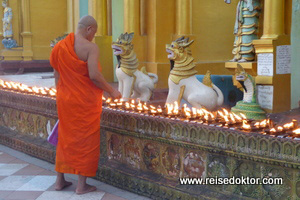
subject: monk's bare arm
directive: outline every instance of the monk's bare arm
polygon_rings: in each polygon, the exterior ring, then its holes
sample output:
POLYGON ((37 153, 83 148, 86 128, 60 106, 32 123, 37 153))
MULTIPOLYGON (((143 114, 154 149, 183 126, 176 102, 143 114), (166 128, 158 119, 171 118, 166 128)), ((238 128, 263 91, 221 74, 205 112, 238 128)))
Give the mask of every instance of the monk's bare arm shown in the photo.
POLYGON ((58 70, 57 72, 54 68, 54 72, 55 84, 56 88, 57 87, 60 76, 58 72, 58 70))
POLYGON ((110 94, 111 94, 115 91, 113 87, 107 82, 101 73, 98 68, 99 50, 97 45, 93 44, 92 43, 90 50, 88 54, 88 66, 89 76, 93 83, 99 88, 105 91, 110 94))

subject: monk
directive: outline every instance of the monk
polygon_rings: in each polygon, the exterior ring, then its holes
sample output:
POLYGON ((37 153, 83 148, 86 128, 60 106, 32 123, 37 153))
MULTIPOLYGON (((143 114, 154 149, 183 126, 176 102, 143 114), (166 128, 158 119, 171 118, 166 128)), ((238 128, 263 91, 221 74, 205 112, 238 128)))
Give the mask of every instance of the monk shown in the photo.
POLYGON ((64 173, 76 174, 79 176, 76 191, 77 195, 95 191, 96 187, 86 184, 87 177, 91 177, 96 175, 100 153, 100 119, 102 108, 102 94, 104 90, 113 98, 121 98, 121 94, 106 82, 101 72, 101 68, 98 61, 99 53, 98 45, 91 43, 97 31, 97 22, 92 16, 85 16, 80 19, 76 33, 71 33, 64 39, 55 45, 50 56, 50 61, 51 65, 54 69, 55 80, 57 85, 57 97, 56 97, 59 122, 59 126, 58 130, 59 134, 56 152, 56 166, 57 176, 55 189, 60 190, 72 184, 64 179, 64 173))

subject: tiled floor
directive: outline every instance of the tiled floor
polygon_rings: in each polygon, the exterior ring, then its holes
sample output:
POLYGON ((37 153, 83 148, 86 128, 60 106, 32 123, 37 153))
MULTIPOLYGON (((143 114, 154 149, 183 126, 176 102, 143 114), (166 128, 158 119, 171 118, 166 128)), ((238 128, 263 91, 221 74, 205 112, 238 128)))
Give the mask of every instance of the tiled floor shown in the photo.
POLYGON ((88 179, 88 183, 97 187, 97 191, 82 195, 75 194, 76 182, 77 176, 71 175, 66 175, 66 179, 74 184, 62 191, 55 191, 54 186, 56 175, 54 171, 54 165, 48 163, 32 157, 4 146, 0 145, 0 200, 77 200, 124 200, 128 199, 133 200, 147 200, 148 198, 144 197, 122 190, 92 179, 88 179))

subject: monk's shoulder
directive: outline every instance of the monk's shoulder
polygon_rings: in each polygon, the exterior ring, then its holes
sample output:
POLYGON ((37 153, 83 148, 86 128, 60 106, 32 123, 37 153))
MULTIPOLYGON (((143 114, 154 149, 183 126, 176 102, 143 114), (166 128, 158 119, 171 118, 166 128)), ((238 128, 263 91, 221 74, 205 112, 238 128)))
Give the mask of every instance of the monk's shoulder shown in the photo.
POLYGON ((97 45, 97 44, 91 42, 88 44, 88 48, 92 51, 98 51, 99 49, 97 45))
POLYGON ((98 54, 99 52, 99 47, 94 43, 89 43, 88 46, 88 53, 91 54, 98 54))

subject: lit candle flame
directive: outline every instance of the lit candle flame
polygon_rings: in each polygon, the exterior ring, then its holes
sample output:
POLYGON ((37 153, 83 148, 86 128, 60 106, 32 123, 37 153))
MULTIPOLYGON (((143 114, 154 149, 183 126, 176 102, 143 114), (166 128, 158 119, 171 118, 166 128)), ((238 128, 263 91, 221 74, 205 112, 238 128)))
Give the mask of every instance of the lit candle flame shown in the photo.
POLYGON ((225 117, 223 113, 220 111, 218 111, 218 113, 223 119, 225 117))
POLYGON ((277 129, 279 132, 283 131, 283 127, 282 126, 278 126, 277 129))
POLYGON ((300 134, 300 128, 299 128, 295 130, 294 129, 293 133, 298 134, 300 134))
POLYGON ((197 114, 197 109, 193 107, 192 110, 193 116, 196 116, 197 114))
POLYGON ((260 124, 262 123, 259 122, 257 122, 253 125, 257 128, 260 128, 260 124))
POLYGON ((288 123, 287 123, 282 126, 286 129, 290 129, 294 127, 294 123, 292 122, 288 123))
POLYGON ((107 105, 108 104, 113 100, 110 98, 108 98, 106 101, 107 105))
POLYGON ((224 113, 226 116, 230 114, 229 113, 226 109, 223 108, 224 113))
POLYGON ((159 107, 158 105, 157 112, 161 114, 162 113, 162 109, 160 105, 159 107))
POLYGON ((185 112, 185 114, 187 118, 191 118, 191 113, 189 112, 185 112))
POLYGON ((242 121, 242 118, 236 114, 234 113, 232 113, 237 121, 242 121))
POLYGON ((273 128, 269 131, 273 133, 277 132, 275 128, 273 128))
POLYGON ((127 102, 125 104, 126 109, 129 109, 130 108, 130 104, 131 103, 127 102))
POLYGON ((150 107, 151 110, 156 110, 156 107, 152 106, 151 104, 150 107))
POLYGON ((242 113, 240 113, 241 117, 245 120, 248 118, 242 113))
POLYGON ((267 120, 266 119, 260 122, 260 126, 264 128, 267 126, 267 120))
POLYGON ((230 118, 233 123, 236 123, 236 121, 233 114, 231 112, 230 114, 230 118))
POLYGON ((242 128, 246 130, 250 130, 251 128, 251 127, 247 122, 246 120, 243 120, 243 123, 242 128))

